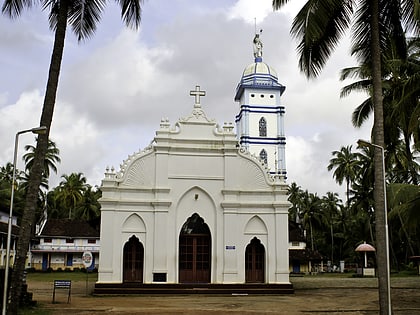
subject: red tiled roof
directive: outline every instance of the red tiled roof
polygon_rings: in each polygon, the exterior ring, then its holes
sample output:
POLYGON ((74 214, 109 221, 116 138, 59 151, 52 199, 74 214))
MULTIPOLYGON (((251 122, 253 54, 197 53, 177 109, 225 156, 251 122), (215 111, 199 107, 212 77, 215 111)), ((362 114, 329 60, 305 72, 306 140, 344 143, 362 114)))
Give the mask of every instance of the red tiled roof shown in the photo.
POLYGON ((48 219, 40 235, 42 237, 55 237, 78 238, 99 238, 99 231, 95 230, 87 221, 78 220, 62 219, 48 219))

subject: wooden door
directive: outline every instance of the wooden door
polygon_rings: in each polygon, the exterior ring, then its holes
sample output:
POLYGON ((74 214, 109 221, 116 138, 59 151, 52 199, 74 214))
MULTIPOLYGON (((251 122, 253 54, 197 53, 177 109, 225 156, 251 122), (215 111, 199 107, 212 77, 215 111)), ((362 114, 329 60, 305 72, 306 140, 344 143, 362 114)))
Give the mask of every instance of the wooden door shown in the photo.
POLYGON ((143 246, 135 236, 132 236, 129 240, 124 246, 123 255, 123 282, 143 282, 143 270, 144 254, 144 250, 143 246))
POLYGON ((255 238, 247 245, 245 255, 245 279, 247 283, 264 283, 265 265, 265 250, 259 239, 255 238))
POLYGON ((210 283, 210 241, 208 235, 184 235, 180 237, 180 247, 179 278, 179 282, 184 283, 210 283))
POLYGON ((209 229, 202 218, 195 213, 193 216, 189 218, 182 228, 179 239, 179 283, 209 283, 211 279, 211 237, 209 229))

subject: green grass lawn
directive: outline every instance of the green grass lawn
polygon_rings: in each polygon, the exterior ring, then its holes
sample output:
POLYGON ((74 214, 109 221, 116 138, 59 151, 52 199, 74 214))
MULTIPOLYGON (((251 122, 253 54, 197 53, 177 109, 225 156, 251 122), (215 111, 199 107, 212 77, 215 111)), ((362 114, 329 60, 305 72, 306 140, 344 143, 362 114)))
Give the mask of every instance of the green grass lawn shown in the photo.
POLYGON ((30 308, 20 309, 18 312, 19 315, 47 315, 51 314, 51 312, 47 310, 43 309, 38 309, 40 308, 32 307, 34 308, 30 308))
POLYGON ((97 273, 93 273, 89 272, 89 273, 78 271, 68 272, 62 271, 64 272, 28 272, 27 276, 27 280, 30 281, 52 282, 55 280, 61 280, 82 281, 86 281, 87 276, 90 281, 97 281, 98 275, 97 273))

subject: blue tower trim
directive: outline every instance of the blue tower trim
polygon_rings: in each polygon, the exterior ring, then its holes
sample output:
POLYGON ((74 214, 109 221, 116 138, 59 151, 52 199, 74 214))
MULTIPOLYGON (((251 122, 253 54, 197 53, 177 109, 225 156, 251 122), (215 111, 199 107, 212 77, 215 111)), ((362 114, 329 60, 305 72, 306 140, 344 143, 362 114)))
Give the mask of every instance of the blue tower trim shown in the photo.
POLYGON ((286 87, 282 85, 277 82, 277 78, 272 75, 266 75, 262 74, 260 75, 254 74, 242 77, 241 82, 238 84, 234 100, 239 102, 245 88, 254 88, 261 89, 276 90, 280 91, 280 95, 282 95, 286 87))
POLYGON ((279 83, 277 73, 274 68, 263 62, 262 55, 262 44, 258 34, 256 34, 253 42, 254 46, 254 62, 248 65, 243 71, 241 79, 236 88, 234 100, 240 104, 239 112, 235 117, 235 121, 237 128, 237 135, 240 145, 256 156, 263 160, 272 175, 281 180, 286 178, 285 148, 286 142, 286 138, 284 132, 284 121, 285 107, 280 104, 281 97, 285 90, 285 86, 279 83), (266 96, 270 97, 267 99, 262 99, 266 96))

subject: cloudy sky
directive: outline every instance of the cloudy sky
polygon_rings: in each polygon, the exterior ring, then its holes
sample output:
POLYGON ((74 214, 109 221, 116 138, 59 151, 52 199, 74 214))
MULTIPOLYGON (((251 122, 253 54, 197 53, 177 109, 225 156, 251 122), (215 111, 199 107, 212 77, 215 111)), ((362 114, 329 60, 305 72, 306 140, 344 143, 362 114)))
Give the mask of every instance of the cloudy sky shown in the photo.
MULTIPOLYGON (((95 36, 80 44, 71 32, 67 34, 57 101, 50 137, 60 149, 62 162, 58 167, 58 174, 50 179, 50 186, 58 185, 61 175, 81 171, 92 186, 100 185, 106 166, 114 166, 117 170, 124 159, 148 145, 153 138, 162 118, 167 117, 173 125, 179 118, 190 115, 194 100, 188 93, 198 84, 207 94, 201 103, 207 115, 220 123, 233 121, 239 107, 233 98, 244 67, 253 62, 252 43, 256 20, 258 29, 263 29, 262 38, 264 45, 263 60, 277 70, 280 83, 286 86, 282 101, 286 109, 286 158, 289 183, 295 182, 303 188, 322 196, 328 191, 338 192, 344 200, 344 188, 336 184, 327 168, 332 151, 351 144, 355 149, 357 138, 369 138, 371 123, 357 131, 351 124, 351 113, 366 95, 355 95, 343 99, 339 97, 340 89, 350 82, 339 82, 339 70, 357 64, 349 55, 348 41, 344 41, 331 58, 321 76, 315 80, 308 80, 299 72, 295 41, 289 33, 291 22, 298 8, 289 5, 281 12, 273 12, 270 0, 219 0, 215 1, 193 0, 150 0, 144 2, 141 28, 137 31, 126 29, 120 18, 120 9, 109 2, 95 36)), ((14 138, 17 131, 38 126, 53 42, 53 34, 48 27, 48 17, 38 6, 25 12, 16 21, 0 14, 0 166, 12 161, 14 138)), ((19 161, 18 168, 23 168, 21 158, 24 144, 34 143, 34 135, 20 135, 19 161)))

